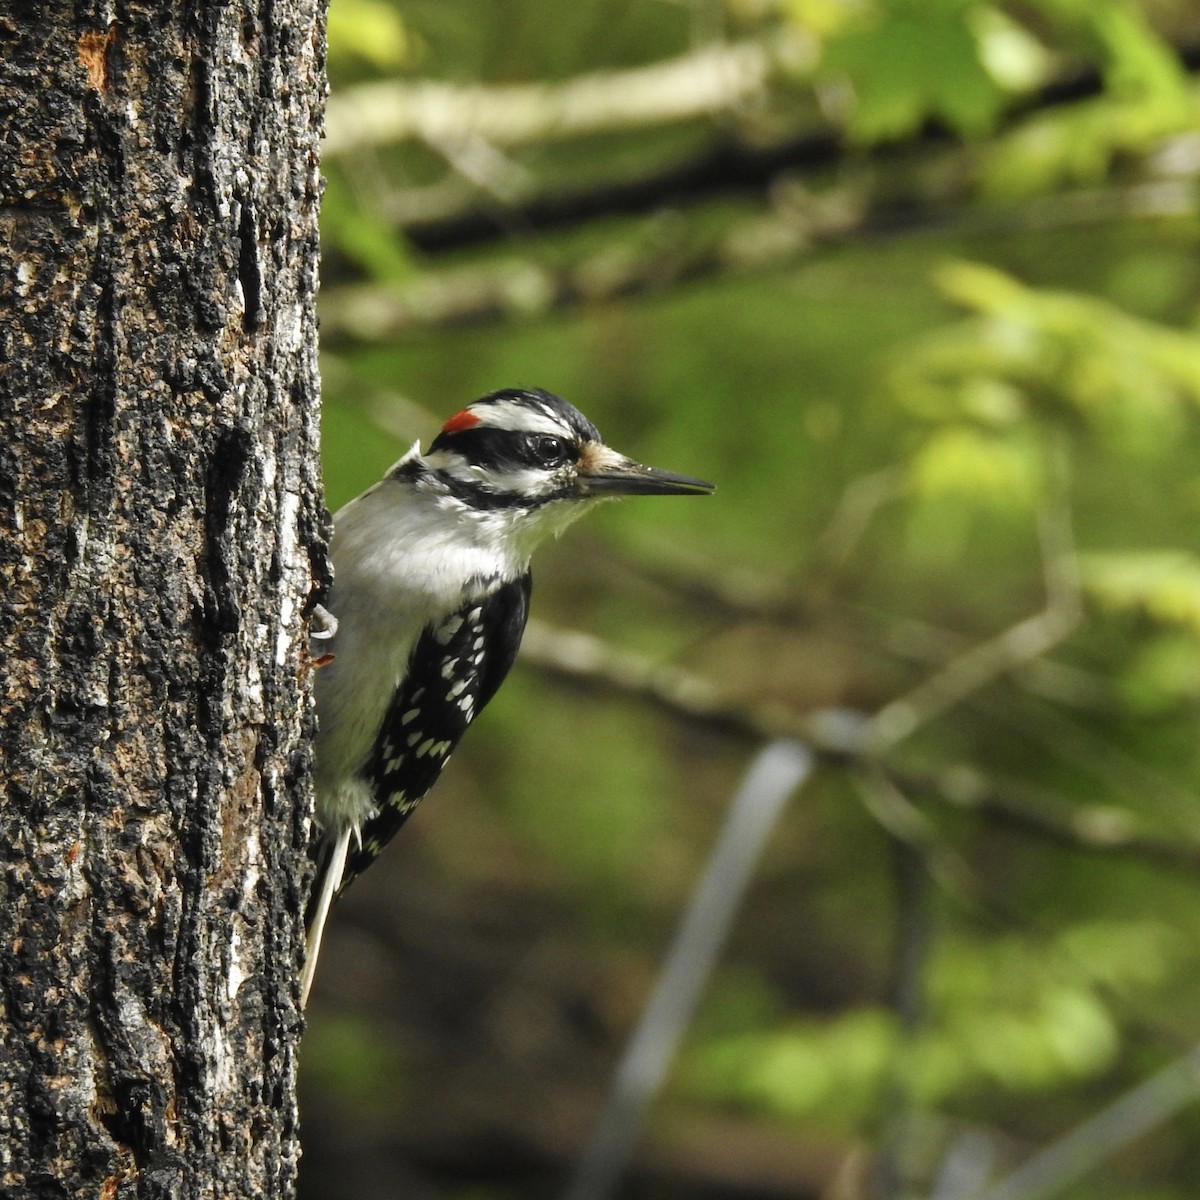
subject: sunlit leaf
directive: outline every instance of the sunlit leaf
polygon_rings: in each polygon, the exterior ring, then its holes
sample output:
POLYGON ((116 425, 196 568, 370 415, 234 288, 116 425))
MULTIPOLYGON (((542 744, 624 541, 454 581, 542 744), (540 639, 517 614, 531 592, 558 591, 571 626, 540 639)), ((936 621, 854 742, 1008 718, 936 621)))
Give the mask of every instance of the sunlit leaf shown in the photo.
POLYGON ((1115 611, 1141 611, 1161 624, 1181 627, 1200 637, 1200 557, 1182 550, 1133 550, 1124 552, 1088 554, 1082 558, 1081 569, 1086 586, 1099 602, 1115 611))
POLYGON ((1108 55, 1107 81, 1114 92, 1138 95, 1172 104, 1183 100, 1186 84, 1186 76, 1178 56, 1150 26, 1145 13, 1137 4, 1107 1, 1089 6, 1090 20, 1108 55))
POLYGON ((1144 642, 1122 673, 1119 682, 1122 695, 1136 711, 1149 714, 1166 712, 1182 703, 1194 704, 1200 697, 1200 638, 1187 634, 1164 634, 1144 642))
POLYGON ((789 19, 800 28, 820 36, 830 36, 861 20, 870 5, 871 0, 800 0, 784 0, 783 7, 789 19))
POLYGON ((1112 1016, 1107 1008, 1093 992, 1082 988, 1060 987, 1048 990, 1042 998, 1040 1006, 1047 1043, 1058 1062, 1071 1074, 1086 1077, 1100 1073, 1112 1063, 1119 1046, 1119 1035, 1112 1016))
POLYGON ((698 1093, 733 1098, 755 1109, 793 1118, 817 1112, 832 1120, 857 1117, 869 1110, 880 1090, 896 1041, 894 1019, 887 1013, 873 1009, 862 1009, 828 1022, 807 1021, 760 1033, 715 1039, 698 1051, 686 1066, 687 1087, 698 1093))
MULTIPOLYGON (((1121 989, 1158 986, 1168 977, 1186 954, 1183 934, 1158 920, 1085 920, 1064 929, 1056 941, 1060 948, 1088 979, 1107 988, 1121 989)), ((1194 651, 1197 643, 1190 642, 1194 651)))
POLYGON ((1028 196, 1064 182, 1095 182, 1104 176, 1118 155, 1145 153, 1170 134, 1194 129, 1200 112, 1196 89, 1190 85, 1176 53, 1151 26, 1141 6, 1119 0, 1042 0, 1041 8, 1068 41, 1074 40, 1082 52, 1097 61, 1107 83, 1104 92, 1091 99, 1034 113, 988 148, 984 169, 985 186, 994 196, 1028 196))
POLYGON ((1189 409, 1200 408, 1200 342, 1189 334, 1135 317, 1094 296, 1031 288, 997 269, 978 263, 951 262, 938 269, 936 281, 947 296, 981 316, 941 330, 905 353, 890 378, 899 401, 931 420, 964 419, 997 425, 1037 414, 1080 417, 1127 450, 1142 453, 1178 434, 1189 409))
POLYGON ((950 426, 935 433, 914 456, 909 465, 909 481, 915 493, 924 497, 957 496, 980 503, 1012 505, 1028 505, 1038 493, 1038 468, 1028 447, 1008 439, 990 435, 974 427, 950 426))
POLYGON ((382 70, 397 68, 405 63, 412 51, 412 44, 399 10, 384 0, 338 0, 328 8, 328 47, 331 60, 360 60, 382 70))
POLYGON ((1048 110, 1035 113, 987 145, 980 172, 985 191, 994 198, 1011 200, 1031 196, 1065 184, 1095 184, 1104 179, 1121 155, 1143 156, 1172 135, 1191 133, 1200 117, 1200 100, 1194 87, 1180 96, 1128 97, 1107 93, 1060 110, 1048 110))
POLYGON ((1050 76, 1054 63, 1053 56, 1035 36, 1008 13, 993 5, 981 5, 970 12, 968 19, 975 36, 980 61, 1000 86, 1012 92, 1027 91, 1043 83, 1050 76))
POLYGON ((895 0, 883 6, 874 20, 829 40, 822 65, 830 72, 844 75, 853 87, 855 99, 850 129, 861 142, 876 142, 910 133, 928 119, 938 119, 964 135, 977 136, 990 129, 1007 102, 1007 95, 981 60, 977 36, 964 18, 964 5, 956 3, 913 4, 911 0, 895 0))
POLYGON ((1107 87, 1100 95, 1069 106, 1057 107, 1033 114, 988 148, 984 169, 985 188, 999 196, 1029 195, 1064 182, 1094 182, 1104 177, 1118 155, 1145 154, 1169 135, 1193 130, 1200 115, 1200 102, 1174 51, 1150 25, 1140 6, 1118 0, 1083 3, 1043 0, 1048 15, 1058 19, 1066 36, 1075 36, 1084 52, 1097 59, 1107 87))

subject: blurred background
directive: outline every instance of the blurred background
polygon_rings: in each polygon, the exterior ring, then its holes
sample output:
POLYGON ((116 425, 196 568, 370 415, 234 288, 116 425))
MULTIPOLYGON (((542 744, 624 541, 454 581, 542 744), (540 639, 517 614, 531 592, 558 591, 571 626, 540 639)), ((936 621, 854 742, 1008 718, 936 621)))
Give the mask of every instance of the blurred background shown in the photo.
POLYGON ((1200 16, 1190 0, 360 0, 331 4, 322 318, 327 498, 335 510, 468 401, 500 386, 543 386, 573 401, 632 457, 717 482, 713 499, 633 499, 606 507, 540 553, 527 650, 419 813, 332 916, 302 1050, 303 1199, 533 1200, 567 1195, 744 773, 767 744, 808 747, 816 761, 766 834, 745 890, 728 874, 711 881, 734 921, 693 1011, 680 1011, 663 1088, 625 1123, 635 1153, 614 1187, 577 1181, 572 1200, 729 1198, 1177 1200, 1200 1189, 1200 756, 1200 121, 1200 16))

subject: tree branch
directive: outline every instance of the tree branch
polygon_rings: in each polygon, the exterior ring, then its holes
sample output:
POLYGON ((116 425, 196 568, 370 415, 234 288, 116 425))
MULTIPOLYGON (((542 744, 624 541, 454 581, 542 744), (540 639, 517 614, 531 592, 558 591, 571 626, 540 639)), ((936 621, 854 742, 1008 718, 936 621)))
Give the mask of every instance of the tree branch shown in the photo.
POLYGON ((589 73, 564 82, 503 86, 462 86, 427 80, 408 82, 396 80, 359 85, 330 98, 327 110, 325 148, 330 155, 408 140, 423 141, 436 149, 478 139, 495 147, 540 143, 703 118, 762 101, 773 78, 784 72, 793 76, 811 68, 816 59, 817 44, 794 28, 770 38, 707 45, 686 55, 627 70, 589 73))
POLYGON ((681 1040, 693 1016, 769 838, 791 797, 812 774, 813 757, 806 747, 782 740, 765 745, 751 764, 730 804, 719 838, 696 885, 638 1025, 626 1047, 610 1087, 609 1096, 567 1194, 567 1200, 607 1200, 615 1194, 643 1131, 650 1105, 661 1090, 681 1040))
POLYGON ((1049 1200, 1088 1175, 1127 1146, 1167 1121, 1200 1095, 1200 1047, 1196 1047, 1155 1074, 1146 1079, 1056 1141, 982 1195, 982 1200, 1049 1200))
POLYGON ((1011 781, 994 783, 969 764, 958 763, 925 768, 879 760, 863 739, 870 717, 847 710, 821 710, 804 715, 777 704, 748 705, 733 700, 712 682, 675 665, 659 663, 580 632, 559 630, 531 619, 523 642, 521 662, 550 677, 641 699, 673 718, 710 725, 753 742, 786 738, 802 742, 829 765, 875 764, 908 793, 918 794, 1076 850, 1140 858, 1193 873, 1200 864, 1200 846, 1187 838, 1161 838, 1142 833, 1132 813, 1105 804, 1067 805, 1059 796, 1035 793, 1011 781))
MULTIPOLYGON (((601 216, 647 214, 667 203, 768 194, 790 175, 840 171, 849 163, 865 162, 894 178, 896 163, 923 161, 948 148, 967 162, 966 180, 975 179, 977 154, 931 123, 907 138, 868 151, 848 149, 843 129, 821 115, 815 97, 801 102, 789 94, 784 118, 773 120, 769 136, 740 137, 730 118, 760 110, 773 98, 769 85, 807 74, 813 51, 791 34, 776 41, 710 45, 692 54, 633 71, 589 75, 565 83, 469 89, 433 82, 371 84, 331 99, 331 133, 326 153, 356 150, 360 170, 364 152, 381 143, 375 131, 406 139, 423 139, 453 167, 438 184, 399 188, 378 199, 377 211, 404 227, 411 242, 428 253, 497 238, 514 229, 542 232, 601 216), (515 146, 505 130, 531 137, 540 126, 561 128, 564 134, 614 132, 630 127, 628 111, 635 100, 641 103, 635 124, 642 127, 725 115, 724 131, 687 158, 634 178, 609 178, 566 189, 502 157, 501 148, 515 146), (756 77, 762 74, 762 85, 744 94, 727 86, 704 91, 698 80, 756 77), (693 76, 678 98, 655 95, 672 78, 693 76), (555 114, 581 108, 580 121, 564 124, 555 114), (593 100, 599 83, 599 107, 589 112, 572 97, 593 100), (739 58, 758 65, 749 73, 733 69, 739 58), (537 115, 534 96, 548 106, 537 115)), ((1065 74, 1015 105, 1013 122, 1099 94, 1103 81, 1097 71, 1085 70, 1065 74)), ((1200 66, 1200 47, 1183 47, 1179 53, 1188 70, 1200 66)))
POLYGON ((907 693, 888 703, 871 718, 868 738, 877 754, 887 750, 922 726, 997 679, 1028 662, 1041 658, 1064 640, 1078 627, 1082 612, 1076 559, 1064 478, 1065 457, 1055 445, 1049 454, 1052 491, 1038 517, 1046 595, 1044 610, 1009 627, 1000 634, 965 651, 907 693))
POLYGON ((1083 190, 982 211, 966 206, 967 178, 952 166, 918 195, 899 192, 895 180, 859 173, 817 197, 796 183, 778 186, 771 198, 771 208, 734 221, 718 233, 697 233, 680 213, 642 225, 636 238, 628 231, 575 261, 558 263, 522 252, 501 260, 415 274, 402 284, 362 284, 326 287, 322 293, 322 330, 324 342, 393 340, 422 329, 466 326, 511 319, 526 319, 590 303, 659 292, 669 287, 714 277, 778 271, 792 267, 820 248, 938 228, 970 237, 1029 229, 1071 228, 1119 219, 1185 216, 1198 211, 1194 183, 1190 178, 1158 180, 1129 186, 1083 190))

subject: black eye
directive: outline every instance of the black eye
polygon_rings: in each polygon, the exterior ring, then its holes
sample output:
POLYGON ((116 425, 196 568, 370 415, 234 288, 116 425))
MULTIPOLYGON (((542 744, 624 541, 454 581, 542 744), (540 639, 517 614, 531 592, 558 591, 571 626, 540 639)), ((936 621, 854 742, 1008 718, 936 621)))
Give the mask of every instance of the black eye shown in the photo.
POLYGON ((527 449, 532 460, 540 465, 548 467, 560 465, 572 458, 572 446, 566 439, 552 435, 535 435, 528 436, 526 443, 527 449))

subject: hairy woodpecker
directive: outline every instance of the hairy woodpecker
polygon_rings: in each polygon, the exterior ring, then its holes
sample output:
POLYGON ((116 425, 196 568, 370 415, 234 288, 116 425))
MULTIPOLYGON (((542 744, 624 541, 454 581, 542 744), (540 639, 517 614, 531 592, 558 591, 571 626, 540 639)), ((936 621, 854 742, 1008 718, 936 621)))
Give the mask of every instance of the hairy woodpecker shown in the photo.
POLYGON ((319 730, 316 743, 316 817, 321 828, 316 875, 307 915, 308 947, 300 988, 304 1004, 314 975, 323 928, 332 900, 375 859, 434 783, 462 734, 498 689, 513 662, 525 627, 531 586, 530 557, 538 542, 558 533, 599 500, 625 495, 707 494, 714 489, 708 483, 636 463, 606 446, 595 426, 566 401, 545 391, 509 389, 488 394, 449 418, 424 456, 416 443, 376 485, 336 513, 330 548, 335 577, 327 602, 333 617, 324 633, 315 685, 319 730))

